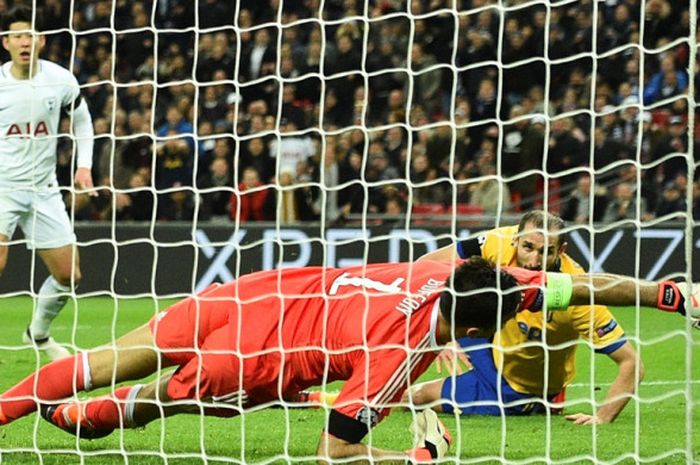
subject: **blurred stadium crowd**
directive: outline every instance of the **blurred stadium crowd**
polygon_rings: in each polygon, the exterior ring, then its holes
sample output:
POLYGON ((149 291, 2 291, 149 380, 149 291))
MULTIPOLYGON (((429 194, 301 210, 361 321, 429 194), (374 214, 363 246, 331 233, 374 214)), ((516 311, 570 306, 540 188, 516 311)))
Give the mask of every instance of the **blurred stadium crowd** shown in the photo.
MULTIPOLYGON (((686 191, 693 191, 693 215, 700 219, 700 182, 688 178, 688 154, 697 154, 700 131, 688 138, 689 1, 645 0, 621 0, 558 2, 555 7, 518 0, 503 1, 508 10, 501 16, 497 0, 245 0, 230 3, 214 0, 37 0, 48 41, 42 57, 74 69, 90 107, 97 135, 93 175, 101 188, 99 197, 65 196, 77 220, 199 220, 277 221, 283 224, 322 219, 330 225, 364 213, 396 218, 410 210, 435 215, 456 209, 464 214, 524 211, 543 202, 569 220, 582 223, 636 218, 651 219, 686 211, 686 191)), ((59 142, 58 171, 60 184, 70 186, 72 142, 65 136, 59 142)), ((0 16, 14 2, 0 0, 0 16)))

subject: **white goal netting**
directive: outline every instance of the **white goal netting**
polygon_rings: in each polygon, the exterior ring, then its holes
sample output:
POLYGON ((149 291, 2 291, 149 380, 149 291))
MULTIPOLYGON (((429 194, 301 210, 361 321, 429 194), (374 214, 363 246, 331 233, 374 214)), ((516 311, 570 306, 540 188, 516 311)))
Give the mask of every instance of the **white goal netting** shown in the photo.
MULTIPOLYGON (((96 0, 0 0, 0 18, 17 4, 32 6, 46 41, 41 57, 70 69, 77 78, 93 119, 95 138, 92 174, 97 196, 74 192, 75 146, 68 116, 62 120, 57 152, 57 178, 80 245, 83 279, 52 331, 57 340, 78 349, 109 343, 177 299, 254 271, 313 265, 335 267, 414 260, 422 254, 493 229, 516 225, 530 210, 547 210, 565 219, 566 252, 587 271, 618 273, 651 280, 668 278, 699 281, 700 180, 696 174, 700 133, 696 124, 697 10, 696 0, 96 0)), ((447 385, 428 405, 447 405, 443 418, 453 434, 449 463, 700 463, 698 336, 678 318, 636 307, 557 320, 549 313, 522 318, 494 338, 472 346, 472 381, 447 385), (573 426, 565 414, 590 414, 604 424, 573 426), (464 403, 477 390, 482 398, 464 403)), ((66 457, 81 463, 258 463, 312 461, 330 407, 309 409, 285 400, 268 412, 251 412, 229 421, 191 416, 165 420, 89 443, 78 441, 34 419, 0 429, 0 463, 61 463, 66 457)), ((11 243, 9 264, 0 281, 4 302, 29 311, 46 274, 37 254, 26 252, 21 236, 11 243)), ((26 321, 18 316, 1 347, 13 369, 0 392, 46 361, 12 338, 24 332, 26 321)), ((368 436, 372 446, 400 450, 412 448, 408 427, 416 411, 400 409, 368 436)), ((493 248, 504 255, 501 265, 560 267, 560 260, 534 264, 518 254, 509 235, 493 248)), ((445 378, 431 368, 420 381, 445 378)), ((339 391, 341 384, 319 386, 324 393, 339 391)))

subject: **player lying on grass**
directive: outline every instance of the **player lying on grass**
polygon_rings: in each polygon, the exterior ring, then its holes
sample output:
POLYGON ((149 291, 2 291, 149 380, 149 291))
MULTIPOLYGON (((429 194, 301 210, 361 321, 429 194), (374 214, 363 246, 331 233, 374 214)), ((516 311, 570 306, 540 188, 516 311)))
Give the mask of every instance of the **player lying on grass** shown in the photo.
MULTIPOLYGON (((520 312, 503 326, 492 339, 460 339, 460 344, 466 349, 472 369, 466 373, 420 384, 411 388, 404 397, 415 405, 430 405, 438 412, 453 412, 456 407, 461 415, 524 415, 544 412, 543 398, 558 403, 564 400, 566 387, 575 377, 576 344, 566 344, 581 339, 593 343, 596 352, 610 357, 618 365, 618 375, 608 391, 606 402, 592 415, 580 413, 568 415, 567 419, 578 424, 605 423, 614 421, 634 393, 638 382, 643 378, 643 365, 632 345, 627 341, 623 330, 606 306, 586 304, 555 312, 520 312), (541 345, 532 345, 527 342, 543 342, 557 350, 545 350, 541 345)), ((565 253, 567 244, 563 231, 564 223, 558 216, 533 210, 522 217, 519 225, 495 229, 428 254, 422 258, 453 262, 455 258, 479 255, 503 266, 516 266, 533 270, 543 269, 575 275, 584 274, 583 269, 565 253)))
POLYGON ((405 453, 375 448, 360 443, 369 430, 389 413, 389 405, 399 401, 403 393, 429 366, 446 343, 462 337, 491 337, 499 326, 512 318, 519 309, 564 308, 594 300, 613 305, 631 305, 639 298, 642 305, 681 308, 687 286, 650 283, 612 275, 569 275, 512 268, 499 268, 477 256, 459 264, 431 261, 383 264, 341 269, 305 268, 267 271, 250 274, 182 301, 159 313, 147 324, 118 339, 113 346, 98 348, 45 366, 0 396, 0 424, 7 424, 37 410, 38 403, 45 419, 62 429, 89 439, 103 436, 118 428, 133 428, 179 412, 231 417, 255 406, 272 405, 291 398, 305 388, 337 380, 346 380, 332 411, 317 450, 320 459, 370 456, 374 460, 430 460, 446 456, 450 437, 433 412, 416 414, 414 436, 418 446, 405 453), (170 365, 178 368, 148 384, 120 387, 110 396, 83 401, 52 402, 80 392, 142 378, 170 365))

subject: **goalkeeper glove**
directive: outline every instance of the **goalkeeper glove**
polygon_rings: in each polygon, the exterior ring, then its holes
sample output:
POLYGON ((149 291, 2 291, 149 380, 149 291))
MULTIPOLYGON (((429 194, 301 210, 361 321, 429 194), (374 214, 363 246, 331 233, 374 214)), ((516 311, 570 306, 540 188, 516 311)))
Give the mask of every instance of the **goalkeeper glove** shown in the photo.
POLYGON ((657 307, 662 310, 679 313, 690 318, 694 327, 700 329, 700 283, 693 283, 691 284, 683 282, 678 283, 671 281, 664 281, 659 284, 659 291, 657 301, 657 307))
POLYGON ((445 457, 452 441, 451 435, 443 423, 438 419, 437 415, 433 410, 427 409, 416 414, 410 428, 410 430, 416 439, 417 448, 406 451, 409 463, 430 463, 434 461, 445 457))

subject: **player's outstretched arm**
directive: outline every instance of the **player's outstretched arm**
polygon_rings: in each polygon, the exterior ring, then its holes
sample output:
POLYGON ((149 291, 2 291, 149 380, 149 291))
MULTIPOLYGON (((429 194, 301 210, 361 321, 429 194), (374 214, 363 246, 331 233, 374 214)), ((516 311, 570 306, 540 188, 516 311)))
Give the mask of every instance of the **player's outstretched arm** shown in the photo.
MULTIPOLYGON (((643 306, 651 307, 670 312, 686 313, 686 303, 689 316, 695 319, 700 318, 700 285, 696 284, 678 283, 667 281, 656 282, 641 280, 626 276, 605 274, 572 275, 572 293, 569 305, 586 305, 593 301, 598 304, 614 306, 626 306, 639 304, 643 306)), ((559 273, 548 273, 548 291, 550 279, 553 275, 566 276, 559 273)))
POLYGON ((382 463, 395 463, 405 465, 408 457, 405 453, 398 451, 386 450, 368 446, 362 443, 352 443, 323 432, 317 451, 318 461, 321 464, 328 464, 334 460, 352 457, 358 458, 358 460, 351 462, 365 464, 381 462, 382 463))
POLYGON ((396 463, 404 465, 408 463, 431 463, 444 458, 447 454, 452 441, 450 433, 433 410, 428 409, 416 413, 410 429, 417 447, 404 452, 380 449, 360 443, 352 443, 324 432, 317 451, 317 455, 321 464, 326 464, 333 460, 354 457, 358 459, 355 463, 396 463))

